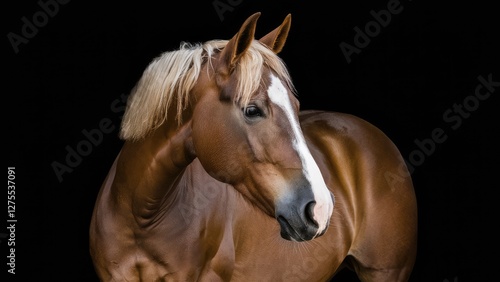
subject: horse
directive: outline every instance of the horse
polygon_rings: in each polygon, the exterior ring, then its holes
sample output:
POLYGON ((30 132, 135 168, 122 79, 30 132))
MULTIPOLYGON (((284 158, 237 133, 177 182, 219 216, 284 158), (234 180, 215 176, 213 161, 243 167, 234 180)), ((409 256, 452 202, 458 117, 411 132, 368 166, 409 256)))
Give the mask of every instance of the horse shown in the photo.
POLYGON ((285 63, 278 55, 282 51, 290 29, 291 15, 287 15, 279 26, 259 39, 254 38, 259 11, 247 18, 230 40, 215 39, 200 43, 182 42, 179 49, 162 53, 151 61, 132 90, 122 120, 119 136, 124 142, 97 195, 89 230, 89 249, 95 271, 100 281, 328 281, 345 268, 351 269, 363 281, 408 281, 415 263, 417 239, 417 204, 411 177, 398 148, 381 130, 363 119, 346 113, 300 109, 298 94, 285 63))

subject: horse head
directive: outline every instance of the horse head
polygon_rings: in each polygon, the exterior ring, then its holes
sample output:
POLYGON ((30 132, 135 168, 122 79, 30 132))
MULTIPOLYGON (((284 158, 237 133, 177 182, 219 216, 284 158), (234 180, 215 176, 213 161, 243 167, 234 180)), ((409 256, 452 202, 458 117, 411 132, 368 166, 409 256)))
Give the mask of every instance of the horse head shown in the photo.
POLYGON ((234 36, 213 52, 208 52, 196 83, 191 90, 195 98, 190 120, 193 150, 206 171, 217 180, 230 184, 264 212, 277 219, 281 228, 281 236, 287 240, 304 241, 318 237, 326 231, 333 210, 334 200, 324 181, 320 170, 309 150, 299 122, 299 103, 285 65, 277 55, 282 49, 287 37, 291 21, 291 15, 287 16, 281 25, 259 40, 254 39, 256 23, 260 13, 255 13, 246 20, 234 36))

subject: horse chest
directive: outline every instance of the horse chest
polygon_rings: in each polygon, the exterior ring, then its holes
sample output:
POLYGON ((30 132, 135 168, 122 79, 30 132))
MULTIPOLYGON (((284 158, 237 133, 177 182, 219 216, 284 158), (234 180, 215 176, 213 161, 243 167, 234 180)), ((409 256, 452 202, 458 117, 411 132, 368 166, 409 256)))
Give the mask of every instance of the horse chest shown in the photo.
MULTIPOLYGON (((213 226, 202 232, 194 234, 185 230, 170 237, 151 238, 151 242, 156 242, 149 257, 154 257, 153 253, 157 253, 163 256, 162 263, 168 262, 168 277, 175 281, 318 281, 325 280, 333 275, 333 271, 342 263, 345 253, 332 244, 330 236, 321 237, 313 244, 285 241, 279 235, 279 227, 271 218, 267 219, 265 215, 242 202, 239 211, 234 214, 235 218, 231 226, 217 227, 213 226), (261 222, 256 229, 256 221, 261 222)), ((156 267, 165 267, 155 260, 156 267)), ((202 221, 194 220, 191 224, 202 221)))

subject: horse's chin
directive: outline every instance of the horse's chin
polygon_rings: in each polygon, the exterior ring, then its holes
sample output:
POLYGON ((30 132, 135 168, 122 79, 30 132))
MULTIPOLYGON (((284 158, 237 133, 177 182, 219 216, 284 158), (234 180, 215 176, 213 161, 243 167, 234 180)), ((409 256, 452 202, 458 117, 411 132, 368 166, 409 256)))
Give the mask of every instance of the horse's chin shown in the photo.
POLYGON ((282 238, 286 240, 299 242, 308 241, 316 238, 322 236, 326 232, 326 228, 318 233, 318 227, 313 225, 309 225, 305 224, 304 226, 295 227, 290 224, 284 217, 280 216, 276 218, 280 226, 280 234, 282 238))

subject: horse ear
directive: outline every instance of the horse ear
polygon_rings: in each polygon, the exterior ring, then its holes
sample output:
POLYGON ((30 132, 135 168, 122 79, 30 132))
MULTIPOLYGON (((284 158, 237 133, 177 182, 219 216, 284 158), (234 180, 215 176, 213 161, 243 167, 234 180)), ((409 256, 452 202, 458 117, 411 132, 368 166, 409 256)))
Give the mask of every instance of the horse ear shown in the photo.
POLYGON ((247 18, 240 28, 238 32, 228 42, 221 54, 221 57, 225 66, 226 66, 229 74, 232 71, 237 62, 249 47, 254 39, 255 32, 257 19, 258 19, 261 13, 257 12, 247 18))
POLYGON ((291 21, 291 14, 288 14, 280 26, 258 40, 267 46, 277 55, 282 49, 284 45, 288 35, 290 29, 291 21))

